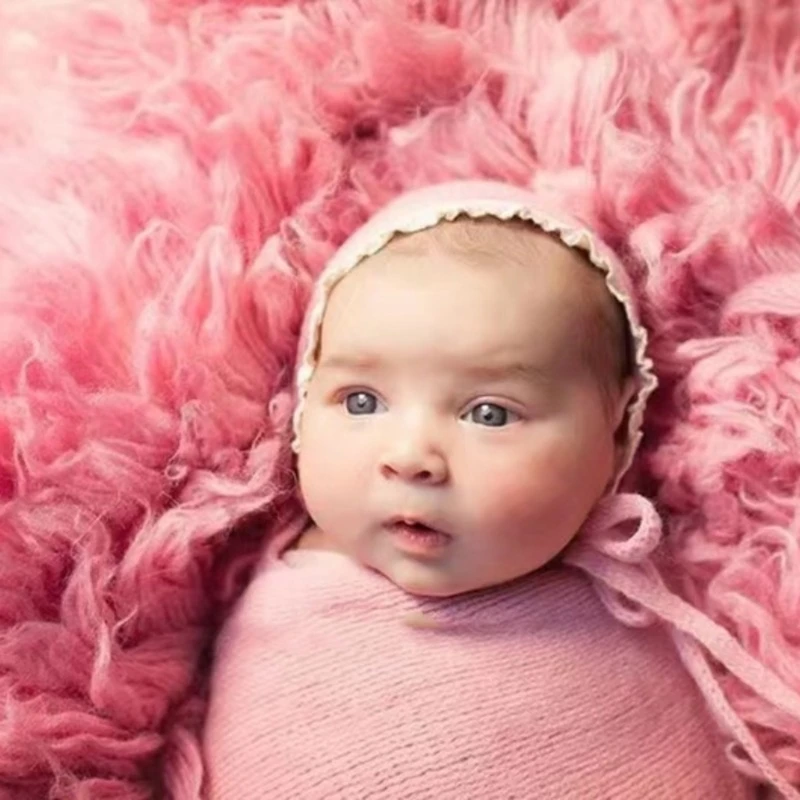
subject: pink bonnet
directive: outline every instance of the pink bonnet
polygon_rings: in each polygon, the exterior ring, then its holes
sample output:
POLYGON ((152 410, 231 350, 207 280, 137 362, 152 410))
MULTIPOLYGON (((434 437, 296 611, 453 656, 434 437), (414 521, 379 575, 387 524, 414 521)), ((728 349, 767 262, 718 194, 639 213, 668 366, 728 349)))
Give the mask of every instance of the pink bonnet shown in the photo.
POLYGON ((378 252, 398 233, 414 233, 460 217, 528 220, 544 231, 557 236, 568 246, 583 251, 591 263, 604 273, 608 289, 624 308, 632 336, 638 386, 629 410, 627 448, 617 480, 628 470, 642 437, 641 428, 647 400, 657 385, 651 361, 647 356, 648 333, 641 324, 631 282, 618 257, 581 220, 546 206, 536 193, 509 184, 487 181, 454 181, 408 191, 392 201, 349 237, 329 262, 319 278, 308 310, 298 358, 296 377, 297 400, 293 422, 295 436, 293 446, 297 451, 297 439, 307 388, 314 371, 321 326, 327 302, 335 285, 366 258, 378 252))

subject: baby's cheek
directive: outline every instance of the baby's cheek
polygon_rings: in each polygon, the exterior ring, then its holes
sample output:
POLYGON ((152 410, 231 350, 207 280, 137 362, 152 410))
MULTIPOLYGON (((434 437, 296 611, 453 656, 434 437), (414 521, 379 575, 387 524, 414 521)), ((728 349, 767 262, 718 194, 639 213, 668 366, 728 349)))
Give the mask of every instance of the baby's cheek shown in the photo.
POLYGON ((465 496, 470 497, 474 512, 489 525, 502 526, 509 530, 537 528, 553 524, 564 515, 565 508, 569 506, 575 479, 569 459, 565 459, 555 448, 549 448, 541 457, 509 459, 473 474, 470 486, 466 488, 465 496))
POLYGON ((506 471, 485 476, 483 480, 479 480, 469 489, 468 493, 477 515, 486 520, 486 524, 513 525, 517 522, 533 516, 535 507, 540 504, 536 483, 529 475, 519 472, 506 471))
POLYGON ((330 500, 342 491, 339 481, 341 474, 335 467, 336 458, 329 437, 309 425, 301 439, 298 463, 301 494, 312 516, 331 501, 330 500))
POLYGON ((365 468, 358 449, 323 427, 319 429, 310 428, 308 437, 301 445, 299 464, 300 490, 308 511, 319 527, 337 527, 353 524, 350 518, 356 510, 361 508, 366 486, 365 468))

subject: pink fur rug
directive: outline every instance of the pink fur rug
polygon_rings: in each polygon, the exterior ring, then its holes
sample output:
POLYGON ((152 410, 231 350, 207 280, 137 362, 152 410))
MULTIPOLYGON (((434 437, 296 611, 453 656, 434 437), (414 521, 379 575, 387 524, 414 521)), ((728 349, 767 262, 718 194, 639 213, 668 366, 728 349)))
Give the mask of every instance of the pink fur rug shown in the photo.
MULTIPOLYGON (((663 567, 670 581, 794 687, 800 689, 800 15, 794 0, 437 0, 397 1, 2 0, 0 18, 0 798, 126 799, 167 796, 189 800, 203 792, 199 747, 209 650, 216 628, 245 581, 254 554, 293 497, 286 432, 292 361, 307 291, 329 254, 366 216, 401 189, 453 177, 490 177, 536 186, 569 198, 631 263, 642 291, 662 383, 633 485, 658 497, 670 534, 663 567)), ((728 679, 725 691, 784 775, 800 785, 800 728, 728 679)))

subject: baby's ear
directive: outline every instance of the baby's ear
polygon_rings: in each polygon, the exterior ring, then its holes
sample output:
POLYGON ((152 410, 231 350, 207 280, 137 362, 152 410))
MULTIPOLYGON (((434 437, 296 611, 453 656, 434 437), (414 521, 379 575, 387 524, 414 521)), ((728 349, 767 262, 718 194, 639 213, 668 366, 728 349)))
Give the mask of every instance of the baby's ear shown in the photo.
MULTIPOLYGON (((637 381, 633 378, 627 378, 617 396, 613 410, 614 437, 616 448, 616 461, 620 462, 624 454, 625 448, 628 442, 628 429, 629 407, 637 391, 637 381)), ((615 463, 615 469, 619 469, 621 463, 615 463)))
POLYGON ((624 383, 616 397, 612 410, 612 422, 614 426, 614 451, 613 470, 605 489, 605 494, 611 491, 623 466, 629 434, 628 428, 629 410, 630 404, 637 392, 637 384, 634 378, 628 378, 624 383))

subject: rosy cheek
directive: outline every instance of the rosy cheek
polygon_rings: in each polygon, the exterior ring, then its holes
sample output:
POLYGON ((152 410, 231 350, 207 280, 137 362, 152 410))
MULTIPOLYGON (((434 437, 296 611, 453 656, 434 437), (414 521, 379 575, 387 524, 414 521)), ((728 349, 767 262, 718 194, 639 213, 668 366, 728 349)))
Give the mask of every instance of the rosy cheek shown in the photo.
POLYGON ((305 430, 300 442, 300 472, 301 486, 304 496, 314 496, 327 503, 338 498, 338 502, 345 503, 349 501, 357 487, 364 488, 364 482, 367 476, 368 465, 363 446, 354 443, 351 436, 339 434, 338 426, 329 424, 322 420, 312 420, 305 430))
POLYGON ((515 475, 509 471, 489 479, 485 480, 470 488, 468 496, 476 514, 485 520, 489 524, 508 525, 532 516, 535 508, 539 505, 536 489, 532 481, 523 475, 515 475))
POLYGON ((575 481, 574 466, 564 452, 555 446, 548 447, 543 443, 531 451, 515 454, 505 453, 494 462, 488 462, 484 459, 480 473, 473 473, 470 485, 465 492, 476 511, 487 519, 512 524, 516 521, 523 525, 528 520, 531 524, 553 517, 569 500, 569 488, 575 481))

